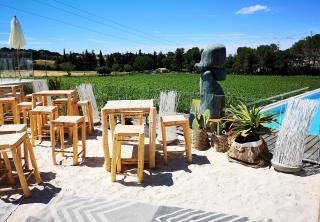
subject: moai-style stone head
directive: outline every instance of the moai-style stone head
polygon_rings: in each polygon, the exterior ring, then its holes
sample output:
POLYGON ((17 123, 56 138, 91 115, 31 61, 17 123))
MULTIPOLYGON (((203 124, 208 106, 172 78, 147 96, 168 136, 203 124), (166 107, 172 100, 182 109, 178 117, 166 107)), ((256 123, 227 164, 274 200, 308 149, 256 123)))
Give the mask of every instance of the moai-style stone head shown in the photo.
POLYGON ((211 71, 213 78, 217 81, 222 81, 226 79, 226 74, 225 70, 224 65, 226 61, 226 48, 224 45, 220 44, 213 44, 204 49, 204 50, 201 55, 201 59, 200 63, 195 64, 195 68, 202 73, 206 72, 207 71, 211 71))
POLYGON ((200 112, 203 112, 208 109, 210 110, 211 118, 219 118, 221 115, 225 105, 225 100, 224 93, 222 88, 217 81, 222 81, 226 79, 226 74, 225 70, 224 65, 226 61, 226 49, 224 45, 218 44, 214 44, 216 45, 211 45, 204 49, 202 53, 200 63, 195 64, 195 68, 201 72, 200 81, 200 112))

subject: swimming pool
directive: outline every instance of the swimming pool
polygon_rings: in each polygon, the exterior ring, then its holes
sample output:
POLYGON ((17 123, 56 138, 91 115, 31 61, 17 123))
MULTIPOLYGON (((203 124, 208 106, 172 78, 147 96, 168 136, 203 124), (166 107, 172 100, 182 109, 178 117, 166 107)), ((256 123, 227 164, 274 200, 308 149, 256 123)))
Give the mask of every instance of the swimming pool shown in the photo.
MULTIPOLYGON (((284 117, 284 114, 286 110, 287 106, 287 100, 283 101, 283 102, 272 105, 272 104, 263 109, 263 111, 267 111, 273 113, 277 113, 279 114, 276 118, 277 123, 276 123, 268 124, 267 126, 271 128, 277 129, 281 126, 278 123, 280 123, 281 123, 284 117)), ((318 108, 309 128, 308 133, 312 135, 320 135, 320 108, 318 108)), ((320 89, 318 89, 295 97, 298 98, 309 99, 318 101, 320 104, 320 89)))

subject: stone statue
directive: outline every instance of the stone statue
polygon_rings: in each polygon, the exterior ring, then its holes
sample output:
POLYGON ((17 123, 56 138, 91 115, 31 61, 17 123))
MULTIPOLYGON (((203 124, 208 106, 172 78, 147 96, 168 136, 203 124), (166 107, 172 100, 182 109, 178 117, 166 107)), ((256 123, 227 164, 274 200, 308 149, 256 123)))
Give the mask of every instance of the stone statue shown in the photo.
POLYGON ((200 63, 195 64, 196 69, 201 72, 200 85, 200 96, 201 100, 200 105, 200 112, 204 112, 206 109, 210 109, 211 118, 220 118, 225 105, 225 100, 224 93, 222 88, 217 81, 222 81, 226 79, 226 74, 225 70, 224 65, 226 61, 226 49, 224 45, 220 44, 209 45, 202 53, 200 63))

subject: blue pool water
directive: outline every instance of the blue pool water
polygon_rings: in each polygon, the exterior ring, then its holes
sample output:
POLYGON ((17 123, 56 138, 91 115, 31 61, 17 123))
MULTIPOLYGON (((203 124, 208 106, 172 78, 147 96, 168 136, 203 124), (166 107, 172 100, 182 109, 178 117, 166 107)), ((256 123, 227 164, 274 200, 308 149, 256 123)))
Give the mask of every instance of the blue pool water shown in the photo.
MULTIPOLYGON (((276 113, 280 114, 276 117, 276 120, 278 123, 276 123, 268 124, 267 126, 271 128, 277 129, 281 126, 278 124, 279 123, 281 123, 284 117, 284 114, 287 107, 287 103, 275 107, 267 110, 269 112, 276 113)), ((312 135, 320 135, 320 108, 318 108, 309 128, 308 133, 312 135)), ((308 99, 315 100, 319 102, 320 104, 320 92, 315 92, 315 93, 308 95, 302 98, 308 99)))

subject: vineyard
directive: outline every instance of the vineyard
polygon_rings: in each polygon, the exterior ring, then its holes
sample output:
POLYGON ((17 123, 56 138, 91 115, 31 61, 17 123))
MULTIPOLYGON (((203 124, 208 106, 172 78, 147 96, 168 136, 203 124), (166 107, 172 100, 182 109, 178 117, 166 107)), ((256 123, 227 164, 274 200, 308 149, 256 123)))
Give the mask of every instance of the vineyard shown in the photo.
MULTIPOLYGON (((109 100, 120 99, 157 99, 161 91, 170 90, 175 90, 179 92, 178 111, 188 112, 190 108, 190 103, 192 99, 199 98, 199 80, 200 76, 198 74, 180 73, 170 73, 168 74, 139 74, 124 76, 115 76, 101 77, 97 76, 77 77, 56 77, 50 79, 57 79, 60 84, 60 89, 68 89, 73 88, 82 83, 90 83, 94 85, 96 99, 100 108, 109 100)), ((219 82, 223 88, 226 95, 226 104, 242 101, 248 103, 253 103, 256 101, 306 87, 310 89, 318 88, 320 85, 320 76, 270 76, 228 75, 226 81, 219 82)))

